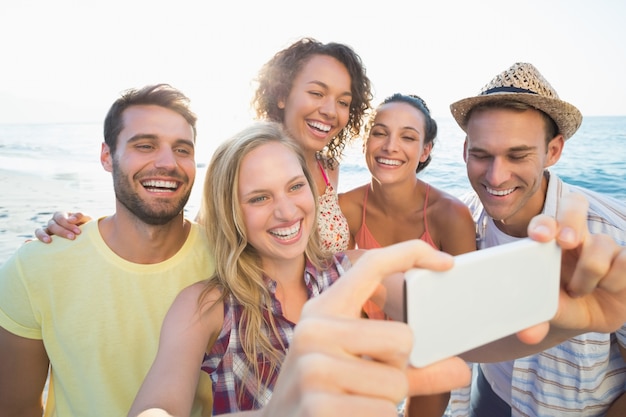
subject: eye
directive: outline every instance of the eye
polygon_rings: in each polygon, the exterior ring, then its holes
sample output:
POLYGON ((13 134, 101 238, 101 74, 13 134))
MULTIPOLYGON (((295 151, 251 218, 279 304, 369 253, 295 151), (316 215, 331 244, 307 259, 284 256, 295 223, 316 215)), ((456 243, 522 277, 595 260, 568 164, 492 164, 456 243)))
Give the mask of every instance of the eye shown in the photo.
POLYGON ((513 160, 514 161, 519 161, 524 159, 529 155, 527 154, 511 154, 513 155, 509 155, 509 159, 513 160))
POLYGON ((309 91, 309 95, 310 94, 314 96, 319 98, 323 97, 323 94, 317 91, 309 91))
POLYGON ((341 100, 340 99, 339 104, 340 106, 349 108, 351 103, 347 101, 341 100))
POLYGON ((471 153, 470 151, 469 156, 472 158, 478 160, 485 160, 490 158, 490 155, 482 153, 471 153))
POLYGON ((146 151, 151 150, 155 148, 153 145, 149 144, 137 144, 136 146, 135 144, 135 148, 141 151, 146 151))
POLYGON ((248 199, 248 202, 251 204, 256 204, 264 202, 268 200, 268 197, 264 195, 258 195, 260 196, 255 196, 248 199))
POLYGON ((307 185, 303 182, 299 182, 291 186, 290 190, 293 191, 297 191, 305 187, 307 185))
POLYGON ((193 153, 192 150, 186 147, 175 148, 175 152, 185 156, 194 154, 193 153))

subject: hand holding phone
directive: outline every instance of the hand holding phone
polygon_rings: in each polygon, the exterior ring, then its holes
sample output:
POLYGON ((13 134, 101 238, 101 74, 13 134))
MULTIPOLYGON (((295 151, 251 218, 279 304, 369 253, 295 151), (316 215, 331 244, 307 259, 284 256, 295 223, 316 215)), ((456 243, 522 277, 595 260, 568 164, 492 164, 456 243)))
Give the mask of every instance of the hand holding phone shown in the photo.
POLYGON ((454 267, 448 271, 438 272, 421 269, 413 269, 405 272, 405 320, 413 330, 414 345, 410 358, 411 366, 423 367, 439 360, 454 356, 551 319, 557 311, 561 260, 561 250, 554 241, 545 243, 537 242, 527 237, 519 241, 456 256, 454 267))

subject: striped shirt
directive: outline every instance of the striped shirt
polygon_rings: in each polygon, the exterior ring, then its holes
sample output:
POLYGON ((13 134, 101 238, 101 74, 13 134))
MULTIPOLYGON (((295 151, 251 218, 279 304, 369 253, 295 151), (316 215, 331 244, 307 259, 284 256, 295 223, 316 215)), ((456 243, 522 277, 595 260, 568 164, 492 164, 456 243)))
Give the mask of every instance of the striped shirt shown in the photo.
MULTIPOLYGON (((626 364, 621 355, 618 344, 626 348, 626 323, 615 334, 589 333, 578 336, 540 353, 512 361, 479 365, 495 393, 511 406, 511 416, 576 416, 588 417, 603 416, 613 401, 626 391, 626 364)), ((546 171, 549 183, 543 213, 552 216, 556 216, 561 198, 568 193, 579 193, 585 196, 589 203, 587 223, 590 232, 608 234, 621 246, 626 246, 626 204, 610 197, 565 183, 556 175, 546 171)), ((477 196, 472 194, 466 201, 472 212, 477 225, 477 240, 481 248, 507 243, 513 239, 499 231, 491 219, 484 211, 477 196)), ((453 391, 446 415, 457 417, 469 415, 469 397, 472 387, 453 391)))
MULTIPOLYGON (((210 374, 213 384, 213 415, 258 409, 264 406, 270 399, 278 374, 279 368, 268 379, 269 367, 263 365, 263 358, 257 359, 261 375, 266 384, 259 388, 256 382, 253 368, 242 347, 239 325, 243 311, 242 306, 231 294, 224 303, 224 322, 220 333, 209 354, 205 355, 201 370, 210 374)), ((277 335, 266 326, 269 321, 268 312, 265 312, 263 329, 275 349, 286 354, 293 336, 295 324, 283 316, 281 304, 276 297, 276 282, 266 277, 272 299, 271 306, 271 314, 277 328, 277 335)), ((304 276, 309 298, 315 297, 328 288, 352 265, 345 254, 339 253, 334 256, 334 262, 327 270, 318 270, 307 260, 304 276)))

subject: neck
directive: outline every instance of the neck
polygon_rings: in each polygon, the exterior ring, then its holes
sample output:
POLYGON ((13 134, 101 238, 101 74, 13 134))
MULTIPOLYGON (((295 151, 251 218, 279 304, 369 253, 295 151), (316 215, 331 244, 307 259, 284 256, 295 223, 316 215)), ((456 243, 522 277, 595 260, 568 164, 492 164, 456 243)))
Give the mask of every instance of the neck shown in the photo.
POLYGON ((300 313, 304 304, 308 298, 308 292, 304 280, 305 258, 303 255, 300 259, 287 262, 283 262, 279 264, 274 263, 268 268, 264 267, 266 274, 276 282, 276 297, 281 304, 284 316, 291 321, 295 323, 299 322, 300 313))
POLYGON ((423 189, 423 183, 415 178, 399 183, 387 184, 383 185, 372 177, 368 198, 368 205, 372 202, 378 209, 385 213, 396 213, 401 212, 405 208, 412 211, 417 207, 422 207, 419 201, 423 199, 424 190, 423 189))
POLYGON ((118 212, 113 215, 102 219, 99 223, 99 230, 106 244, 120 257, 131 262, 141 264, 153 264, 163 262, 176 254, 184 244, 191 230, 190 223, 185 220, 182 213, 164 225, 149 225, 134 217, 125 216, 118 212))

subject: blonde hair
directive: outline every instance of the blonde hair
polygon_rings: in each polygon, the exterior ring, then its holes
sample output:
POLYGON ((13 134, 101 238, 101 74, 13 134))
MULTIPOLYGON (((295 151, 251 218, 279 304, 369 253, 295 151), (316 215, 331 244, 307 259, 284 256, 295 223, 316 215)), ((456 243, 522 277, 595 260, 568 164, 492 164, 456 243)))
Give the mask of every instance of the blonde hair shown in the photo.
MULTIPOLYGON (((215 260, 215 273, 208 282, 200 299, 200 303, 209 292, 217 288, 221 291, 220 301, 225 302, 231 295, 242 307, 241 321, 238 325, 242 347, 248 359, 252 364, 259 391, 266 383, 262 380, 257 358, 262 357, 269 365, 270 372, 266 375, 268 382, 284 360, 284 354, 273 347, 268 332, 279 334, 271 313, 272 300, 264 278, 264 272, 256 249, 249 244, 238 194, 239 176, 242 159, 254 149, 271 142, 277 142, 291 150, 298 159, 316 202, 317 198, 315 184, 308 169, 300 146, 286 134, 280 123, 264 121, 254 123, 220 145, 213 155, 206 173, 203 196, 198 220, 206 229, 215 260)), ((329 257, 322 250, 317 221, 319 207, 316 212, 311 233, 304 255, 318 268, 326 268, 329 257)))

